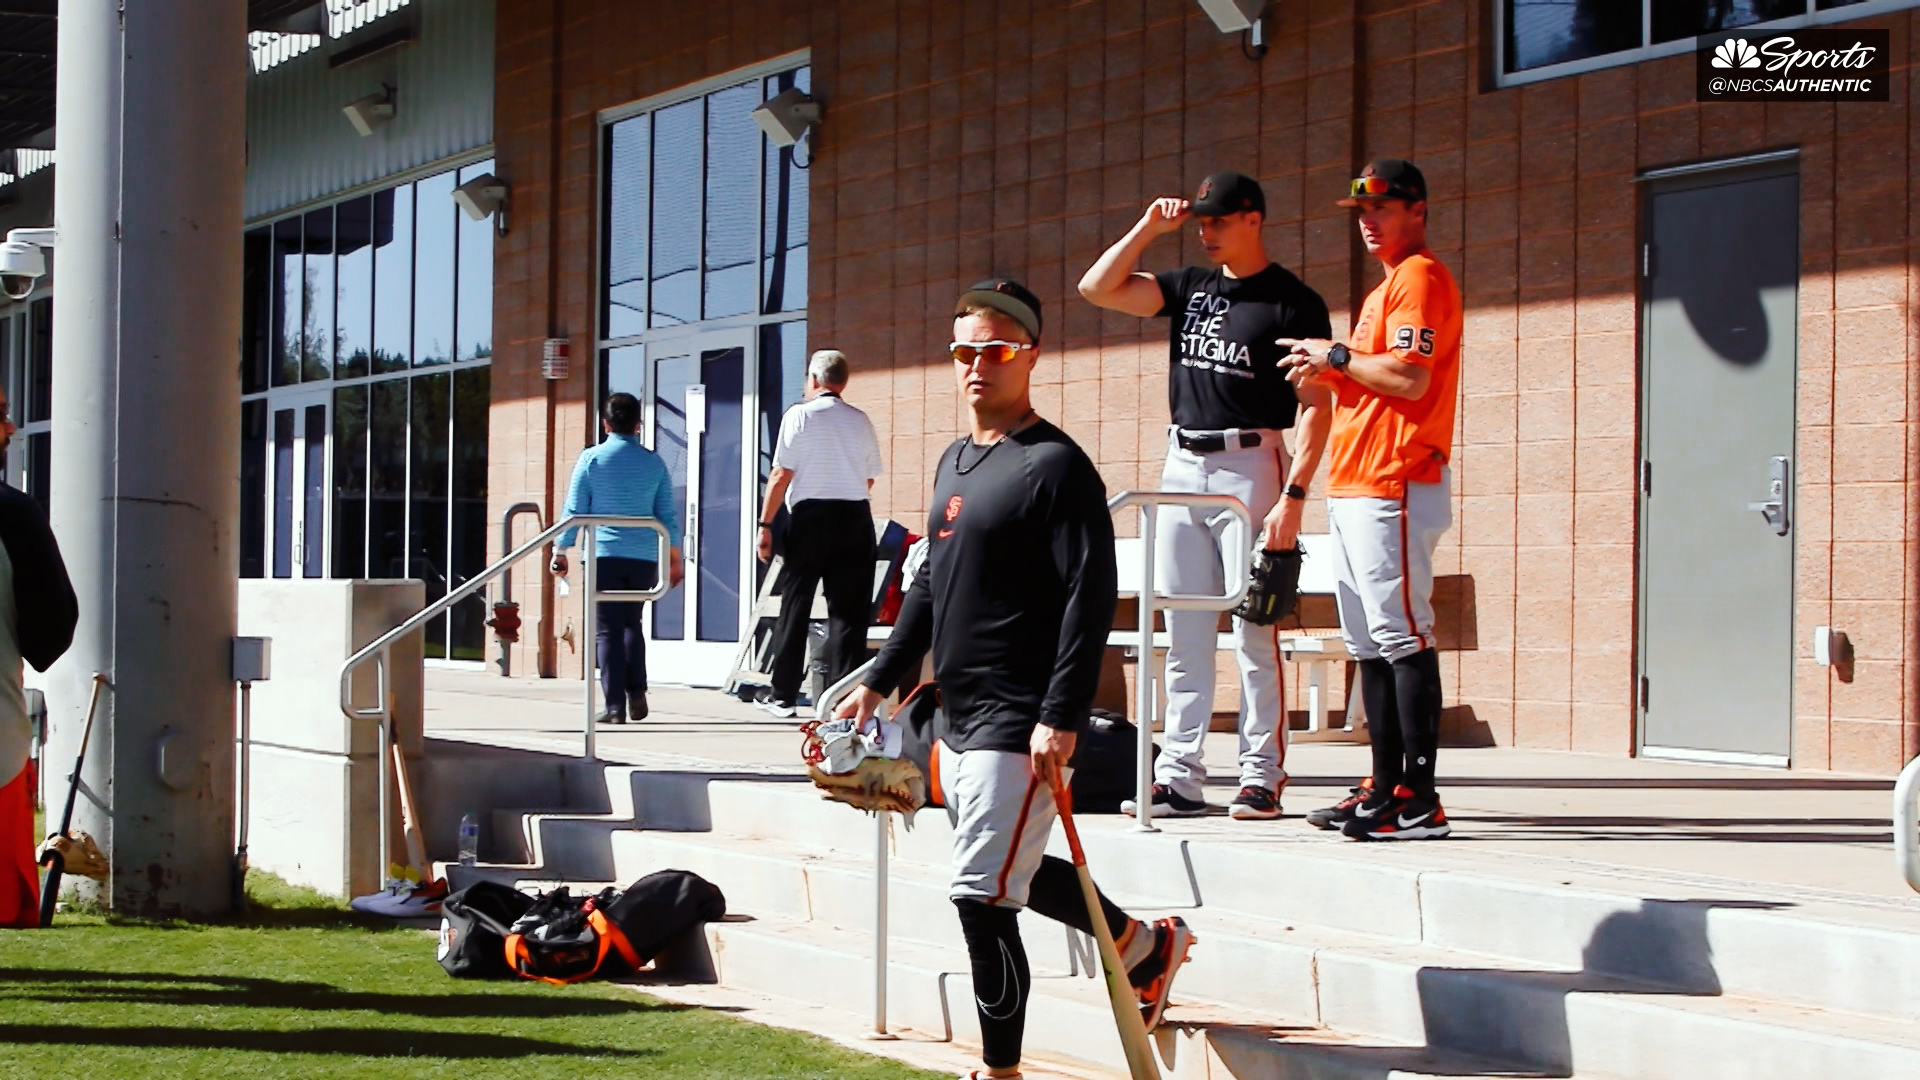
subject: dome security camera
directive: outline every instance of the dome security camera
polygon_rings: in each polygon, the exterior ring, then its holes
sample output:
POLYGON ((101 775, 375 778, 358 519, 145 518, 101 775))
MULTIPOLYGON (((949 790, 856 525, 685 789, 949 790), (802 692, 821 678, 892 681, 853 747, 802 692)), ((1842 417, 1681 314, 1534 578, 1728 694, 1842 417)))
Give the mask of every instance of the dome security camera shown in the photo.
POLYGON ((36 283, 46 272, 46 261, 42 248, 53 244, 56 235, 52 229, 16 229, 8 233, 6 241, 0 244, 0 291, 10 300, 24 300, 30 295, 36 283))

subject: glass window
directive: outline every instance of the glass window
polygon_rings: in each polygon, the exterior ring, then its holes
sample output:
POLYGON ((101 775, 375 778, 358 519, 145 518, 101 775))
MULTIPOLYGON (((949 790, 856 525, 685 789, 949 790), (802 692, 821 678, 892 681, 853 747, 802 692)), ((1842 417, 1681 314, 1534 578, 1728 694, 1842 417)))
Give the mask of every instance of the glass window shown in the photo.
POLYGON ((25 424, 51 421, 51 385, 53 370, 53 355, 51 347, 52 325, 52 298, 38 299, 29 305, 27 339, 27 383, 25 424))
POLYGON ((699 535, 700 571, 698 638, 705 641, 737 641, 740 623, 740 557, 742 537, 741 487, 744 372, 744 348, 704 351, 701 360, 701 377, 706 389, 707 421, 702 438, 699 535))
POLYGON ((798 320, 766 325, 761 328, 758 402, 759 406, 759 459, 757 475, 764 495, 765 483, 771 471, 775 440, 785 411, 802 400, 807 363, 806 344, 806 321, 798 320))
POLYGON ((370 386, 368 494, 368 578, 400 579, 406 577, 407 454, 408 388, 409 379, 376 382, 370 386))
POLYGON ((262 398, 242 403, 241 429, 241 476, 242 498, 240 521, 240 548, 239 575, 244 578, 263 578, 266 531, 267 402, 262 398))
POLYGON ((327 498, 326 471, 327 405, 310 405, 304 409, 303 517, 302 542, 302 576, 311 578, 326 577, 325 560, 326 535, 323 526, 327 498))
POLYGON ((271 258, 273 309, 270 325, 273 336, 273 357, 272 386, 296 385, 300 380, 304 277, 301 252, 303 220, 295 216, 274 224, 271 258))
POLYGON ((42 431, 28 435, 27 444, 28 456, 26 493, 38 503, 44 513, 50 514, 50 463, 51 431, 42 431))
POLYGON ((607 241, 604 253, 606 290, 603 308, 603 331, 606 339, 636 335, 645 329, 647 262, 649 136, 652 117, 643 115, 613 125, 608 131, 606 153, 608 180, 605 214, 607 241))
POLYGON ((270 327, 273 309, 271 230, 266 228, 248 230, 243 239, 243 264, 242 393, 254 393, 268 389, 272 351, 270 327))
POLYGON ((401 371, 407 369, 411 350, 413 270, 412 259, 414 194, 412 184, 374 193, 374 287, 375 291, 373 373, 401 371))
POLYGON ((1817 10, 1826 10, 1845 7, 1866 2, 1868 0, 1817 0, 1816 6, 1817 10))
MULTIPOLYGON (((763 311, 769 314, 804 309, 807 283, 808 193, 808 170, 794 166, 794 147, 778 148, 767 145, 767 166, 763 179, 764 196, 762 285, 764 292, 763 311)), ((765 79, 765 94, 769 98, 795 85, 804 91, 810 90, 810 69, 803 68, 765 79)))
POLYGON ((337 578, 360 578, 366 576, 368 386, 357 385, 337 388, 333 397, 333 576, 337 578))
MULTIPOLYGON (((425 581, 425 600, 432 604, 448 592, 448 481, 450 418, 449 375, 442 373, 411 379, 410 441, 408 577, 425 581)), ((446 621, 437 619, 425 626, 425 656, 432 658, 446 658, 446 621)))
POLYGON ((335 288, 333 258, 333 208, 310 211, 304 218, 304 275, 302 297, 304 313, 302 336, 302 382, 331 379, 333 366, 335 288))
POLYGON ((335 373, 337 378, 353 378, 370 374, 374 293, 373 268, 373 198, 369 196, 342 202, 336 209, 334 242, 336 253, 336 317, 335 373))
POLYGON ((451 197, 456 177, 451 171, 421 180, 415 185, 416 211, 414 286, 414 307, 413 362, 416 367, 442 364, 451 360, 454 334, 455 244, 456 216, 460 212, 451 197))
POLYGON ((696 99, 663 109, 654 114, 655 123, 652 168, 651 325, 657 327, 678 325, 700 321, 699 263, 701 252, 703 115, 704 100, 696 99))
MULTIPOLYGON (((455 208, 458 233, 458 270, 456 304, 457 319, 454 356, 456 360, 474 360, 490 357, 492 349, 492 300, 494 221, 491 217, 477 221, 455 208)), ((462 183, 492 171, 493 162, 488 160, 461 169, 459 178, 462 183)))
POLYGON ((1653 15, 1652 38, 1653 42, 1663 42, 1714 31, 1729 30, 1759 22, 1806 14, 1806 0, 1660 0, 1652 6, 1653 15))
MULTIPOLYGON (((689 445, 685 404, 687 388, 700 378, 695 357, 684 355, 657 360, 654 370, 654 449, 667 465, 673 483, 675 512, 679 521, 686 523, 689 474, 689 445)), ((653 637, 662 640, 680 640, 685 638, 686 590, 675 588, 653 604, 653 637)))
POLYGON ((750 113, 762 100, 755 82, 713 93, 707 101, 704 274, 704 317, 711 319, 751 313, 756 309, 758 282, 756 263, 756 207, 761 144, 765 140, 750 113))
MULTIPOLYGON (((450 564, 454 588, 460 586, 485 569, 487 562, 487 453, 490 400, 490 368, 463 369, 454 374, 453 388, 450 564)), ((457 660, 484 660, 486 601, 484 590, 457 604, 450 612, 449 656, 457 660)))
POLYGON ((294 409, 281 409, 273 413, 273 578, 284 579, 292 576, 293 498, 293 483, 295 462, 294 409))
POLYGON ((1508 0, 1505 57, 1507 71, 1514 72, 1636 48, 1642 46, 1642 0, 1508 0))

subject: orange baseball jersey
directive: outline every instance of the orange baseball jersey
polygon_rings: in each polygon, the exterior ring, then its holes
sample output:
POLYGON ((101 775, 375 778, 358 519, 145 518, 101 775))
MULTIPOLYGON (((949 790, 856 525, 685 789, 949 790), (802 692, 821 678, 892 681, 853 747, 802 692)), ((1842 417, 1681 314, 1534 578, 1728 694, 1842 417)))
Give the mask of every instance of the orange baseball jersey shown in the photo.
POLYGON ((1343 374, 1334 379, 1336 401, 1329 444, 1329 497, 1402 498, 1406 482, 1437 482, 1449 458, 1455 422, 1463 307, 1460 292, 1450 272, 1425 248, 1402 261, 1366 299, 1347 345, 1356 352, 1392 355, 1401 360, 1429 368, 1433 374, 1426 393, 1415 401, 1376 394, 1343 374))

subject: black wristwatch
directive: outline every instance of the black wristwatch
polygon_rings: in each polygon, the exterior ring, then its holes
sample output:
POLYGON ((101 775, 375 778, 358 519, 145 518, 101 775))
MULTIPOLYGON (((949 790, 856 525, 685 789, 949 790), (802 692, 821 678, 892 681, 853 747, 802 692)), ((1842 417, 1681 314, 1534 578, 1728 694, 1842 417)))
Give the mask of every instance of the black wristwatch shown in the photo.
POLYGON ((1288 484, 1284 490, 1284 497, 1298 501, 1305 501, 1307 497, 1307 491, 1299 485, 1295 484, 1288 484))
POLYGON ((1350 363, 1351 355, 1350 348, 1346 344, 1337 342, 1330 346, 1326 355, 1331 369, 1338 371, 1344 371, 1350 363))
POLYGON ((759 521, 756 526, 760 529, 772 530, 774 526, 772 522, 764 521, 759 521))

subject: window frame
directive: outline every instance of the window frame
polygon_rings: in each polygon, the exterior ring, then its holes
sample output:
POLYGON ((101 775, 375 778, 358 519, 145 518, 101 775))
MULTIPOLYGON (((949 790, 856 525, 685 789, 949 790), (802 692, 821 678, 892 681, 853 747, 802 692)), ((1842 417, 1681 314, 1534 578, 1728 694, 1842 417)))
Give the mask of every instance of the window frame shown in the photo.
MULTIPOLYGON (((1651 60, 1696 52, 1704 34, 1651 44, 1654 0, 1642 0, 1642 45, 1593 57, 1541 66, 1511 73, 1505 71, 1509 9, 1515 0, 1492 0, 1492 26, 1491 41, 1495 88, 1503 89, 1651 60)), ((1823 11, 1815 9, 1816 0, 1806 0, 1807 13, 1713 33, 1738 33, 1788 30, 1832 25, 1920 7, 1920 0, 1875 0, 1823 11)))

